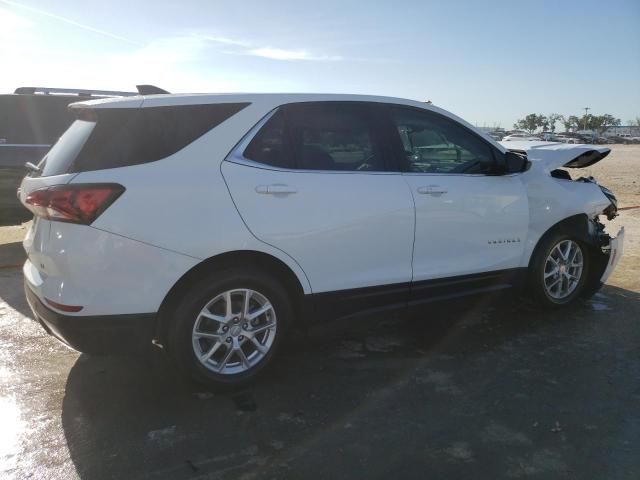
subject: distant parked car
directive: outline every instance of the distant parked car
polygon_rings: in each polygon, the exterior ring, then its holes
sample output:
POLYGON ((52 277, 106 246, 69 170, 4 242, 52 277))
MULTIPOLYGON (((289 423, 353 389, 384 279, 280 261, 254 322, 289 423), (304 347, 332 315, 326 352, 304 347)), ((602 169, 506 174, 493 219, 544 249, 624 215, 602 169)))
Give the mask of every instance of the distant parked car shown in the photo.
POLYGON ((620 137, 631 142, 632 143, 640 143, 640 137, 629 135, 631 134, 621 134, 620 137))
POLYGON ((572 132, 566 132, 556 135, 557 140, 563 143, 572 144, 588 144, 592 143, 590 139, 582 135, 572 132))
POLYGON ((505 132, 497 131, 492 131, 494 132, 489 132, 488 135, 492 138, 497 141, 501 141, 505 136, 506 134, 505 132))
POLYGON ((545 141, 552 142, 562 143, 566 143, 568 142, 563 142, 561 138, 557 135, 553 134, 544 139, 545 141))
POLYGON ((555 138, 555 134, 554 132, 550 132, 544 131, 546 132, 542 132, 538 135, 545 141, 554 141, 553 138, 554 136, 555 138))
POLYGON ((637 143, 639 142, 634 142, 633 138, 629 136, 619 135, 613 135, 608 137, 608 143, 611 144, 630 144, 637 143))
POLYGON ((605 144, 609 143, 607 138, 602 136, 598 136, 597 134, 588 135, 582 134, 578 134, 581 141, 581 143, 590 144, 605 144))
POLYGON ((576 140, 576 139, 572 137, 568 137, 563 135, 559 135, 555 137, 555 141, 557 141, 563 143, 571 144, 582 143, 577 141, 576 140))
POLYGON ((541 139, 542 138, 536 136, 524 133, 514 133, 509 135, 508 135, 503 138, 502 141, 540 141, 541 139))
POLYGON ((27 161, 36 165, 74 120, 74 116, 67 109, 68 104, 75 102, 106 97, 137 95, 132 92, 124 92, 62 89, 43 87, 20 87, 12 94, 0 94, 0 225, 11 225, 20 223, 32 217, 31 213, 21 205, 16 196, 16 192, 22 178, 27 173, 24 166, 27 161))

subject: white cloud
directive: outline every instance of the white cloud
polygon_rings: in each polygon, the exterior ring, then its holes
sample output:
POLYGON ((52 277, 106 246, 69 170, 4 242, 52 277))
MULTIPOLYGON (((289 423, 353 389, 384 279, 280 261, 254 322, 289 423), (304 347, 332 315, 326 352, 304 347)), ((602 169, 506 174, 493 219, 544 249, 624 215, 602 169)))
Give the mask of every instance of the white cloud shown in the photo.
POLYGON ((113 55, 109 57, 109 61, 115 66, 129 70, 141 70, 162 68, 195 61, 200 58, 203 51, 206 47, 205 41, 197 37, 191 36, 177 36, 157 39, 140 48, 130 50, 124 53, 113 55))
POLYGON ((12 7, 24 9, 35 14, 51 18, 56 20, 91 32, 117 40, 128 43, 137 45, 141 45, 140 43, 128 38, 100 29, 91 26, 68 18, 60 16, 44 10, 32 7, 10 0, 0 0, 0 3, 4 3, 12 7))
POLYGON ((225 37, 206 35, 198 35, 197 37, 211 42, 216 43, 230 47, 239 47, 235 49, 228 49, 222 50, 222 53, 229 55, 245 55, 265 58, 273 60, 282 61, 339 61, 344 59, 340 56, 322 55, 313 54, 305 50, 276 48, 269 46, 257 46, 246 41, 225 37))
POLYGON ((249 55, 271 59, 284 61, 291 60, 323 61, 339 61, 343 58, 339 56, 331 56, 323 55, 321 56, 315 55, 303 50, 291 50, 267 47, 249 49, 246 53, 249 55))
POLYGON ((205 35, 199 35, 199 39, 200 38, 216 43, 227 45, 238 46, 248 48, 252 45, 245 41, 224 37, 205 35))

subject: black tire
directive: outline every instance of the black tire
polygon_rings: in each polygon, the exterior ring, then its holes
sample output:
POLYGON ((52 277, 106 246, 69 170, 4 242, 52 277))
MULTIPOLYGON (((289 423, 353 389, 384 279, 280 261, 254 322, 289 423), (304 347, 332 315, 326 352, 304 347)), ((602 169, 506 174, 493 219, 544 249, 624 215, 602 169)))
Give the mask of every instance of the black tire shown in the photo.
POLYGON ((527 286, 527 294, 534 304, 541 307, 549 309, 555 309, 565 307, 575 303, 579 300, 587 282, 591 261, 591 250, 581 241, 569 234, 560 232, 552 232, 542 239, 536 248, 532 257, 529 267, 527 286), (545 265, 547 259, 553 249, 561 242, 566 240, 570 240, 576 243, 580 247, 583 258, 583 268, 577 285, 573 291, 567 296, 563 298, 554 298, 548 293, 544 283, 545 265))
POLYGON ((167 334, 167 349, 170 356, 182 374, 199 384, 215 390, 246 386, 252 382, 270 363, 283 341, 285 333, 292 321, 293 311, 287 292, 278 279, 259 270, 247 268, 235 268, 215 272, 200 279, 185 289, 182 297, 175 303, 176 307, 169 315, 167 334), (200 312, 208 302, 224 292, 236 289, 250 289, 260 293, 266 297, 273 307, 277 321, 275 337, 268 351, 260 361, 243 372, 232 374, 217 373, 204 366, 196 356, 192 340, 192 331, 200 312))

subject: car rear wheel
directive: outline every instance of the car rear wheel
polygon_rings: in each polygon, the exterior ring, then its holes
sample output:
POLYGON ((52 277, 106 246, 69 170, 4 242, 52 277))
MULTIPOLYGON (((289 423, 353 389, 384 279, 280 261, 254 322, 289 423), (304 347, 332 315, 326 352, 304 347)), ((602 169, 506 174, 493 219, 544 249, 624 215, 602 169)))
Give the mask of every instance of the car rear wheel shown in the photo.
POLYGON ((543 240, 536 250, 530 267, 529 278, 529 290, 533 298, 542 306, 551 308, 564 306, 575 302, 584 289, 588 273, 589 263, 589 250, 578 240, 566 234, 555 233, 543 240))
POLYGON ((239 386, 249 383, 270 363, 279 345, 292 316, 291 305, 285 290, 277 280, 261 272, 246 270, 232 270, 217 273, 196 283, 188 289, 188 293, 179 301, 174 313, 168 340, 169 352, 179 367, 194 380, 212 387, 239 386))

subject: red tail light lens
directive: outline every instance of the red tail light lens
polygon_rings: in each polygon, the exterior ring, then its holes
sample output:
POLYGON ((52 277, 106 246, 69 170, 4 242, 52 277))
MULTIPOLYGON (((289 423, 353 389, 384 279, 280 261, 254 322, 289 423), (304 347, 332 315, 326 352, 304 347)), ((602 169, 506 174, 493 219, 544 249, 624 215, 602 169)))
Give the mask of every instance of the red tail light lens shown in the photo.
POLYGON ((37 216, 52 220, 83 224, 90 224, 103 212, 124 192, 125 188, 118 184, 74 184, 70 185, 59 185, 36 190, 28 194, 24 202, 26 207, 37 216))

